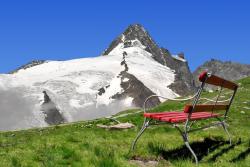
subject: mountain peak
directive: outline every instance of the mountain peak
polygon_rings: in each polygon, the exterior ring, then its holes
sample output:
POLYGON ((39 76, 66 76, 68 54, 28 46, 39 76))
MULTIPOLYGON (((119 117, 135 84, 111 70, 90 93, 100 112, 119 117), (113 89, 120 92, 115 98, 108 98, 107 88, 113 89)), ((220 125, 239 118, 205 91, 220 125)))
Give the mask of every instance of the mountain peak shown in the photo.
MULTIPOLYGON (((112 42, 108 48, 104 51, 102 55, 117 54, 116 49, 120 47, 119 45, 120 45, 124 48, 133 47, 138 47, 138 46, 144 50, 145 51, 149 53, 154 60, 164 66, 166 66, 175 71, 175 83, 169 86, 172 89, 177 93, 182 95, 194 90, 193 77, 188 66, 187 62, 184 58, 184 54, 179 54, 179 56, 174 56, 173 58, 171 54, 167 49, 159 47, 154 41, 149 34, 144 28, 142 25, 138 24, 133 24, 128 26, 126 30, 112 42)), ((123 54, 118 54, 121 55, 123 54)))
POLYGON ((145 31, 144 27, 140 24, 136 23, 137 24, 133 24, 129 25, 125 31, 130 30, 134 30, 139 31, 137 30, 145 31))
POLYGON ((152 48, 158 47, 155 42, 154 42, 149 34, 142 25, 138 24, 132 24, 128 26, 125 31, 114 40, 113 41, 108 48, 104 51, 102 55, 107 55, 116 47, 121 43, 125 43, 133 40, 137 40, 141 42, 142 45, 146 46, 145 50, 151 53, 152 48))
POLYGON ((121 34, 124 36, 125 36, 125 40, 135 40, 136 37, 139 41, 142 37, 150 37, 149 35, 143 26, 139 24, 131 24, 133 25, 129 25, 127 29, 121 34))

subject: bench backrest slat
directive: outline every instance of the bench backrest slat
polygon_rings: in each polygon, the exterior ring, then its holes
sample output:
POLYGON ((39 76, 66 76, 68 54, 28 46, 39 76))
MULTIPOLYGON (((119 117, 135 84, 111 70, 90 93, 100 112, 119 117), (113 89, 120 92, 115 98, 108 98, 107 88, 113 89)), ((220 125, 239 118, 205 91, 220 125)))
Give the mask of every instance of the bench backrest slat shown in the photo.
POLYGON ((192 105, 186 105, 184 109, 184 111, 185 113, 196 112, 213 111, 226 110, 227 110, 229 106, 228 104, 199 104, 195 105, 194 110, 192 105))
POLYGON ((199 80, 202 82, 206 82, 205 83, 217 86, 219 86, 233 90, 237 89, 238 85, 232 82, 219 77, 214 75, 209 75, 206 71, 200 74, 202 75, 199 76, 199 80))
POLYGON ((206 71, 205 71, 200 74, 199 79, 202 83, 197 93, 192 105, 190 104, 185 105, 184 111, 185 113, 189 113, 189 116, 188 117, 190 118, 193 112, 204 112, 223 111, 224 109, 225 113, 224 116, 226 117, 233 100, 238 87, 238 86, 236 83, 229 81, 217 76, 211 74, 206 71), (217 96, 215 100, 214 98, 214 104, 209 104, 203 103, 205 104, 199 104, 201 94, 204 89, 205 84, 209 84, 220 87, 220 91, 218 91, 218 95, 217 96), (233 90, 232 94, 228 103, 220 103, 219 100, 221 96, 222 88, 225 88, 233 90))

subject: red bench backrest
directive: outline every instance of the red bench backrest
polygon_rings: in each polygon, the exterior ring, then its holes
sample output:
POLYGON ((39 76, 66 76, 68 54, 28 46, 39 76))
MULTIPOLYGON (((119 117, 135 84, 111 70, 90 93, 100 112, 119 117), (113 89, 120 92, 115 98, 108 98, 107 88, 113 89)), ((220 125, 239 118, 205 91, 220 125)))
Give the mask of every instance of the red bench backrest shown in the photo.
MULTIPOLYGON (((199 79, 200 82, 220 87, 229 89, 234 91, 234 92, 231 99, 228 104, 217 104, 217 102, 213 104, 195 104, 199 101, 196 98, 196 102, 194 102, 194 105, 189 105, 189 104, 185 106, 184 111, 186 113, 198 112, 209 111, 216 111, 223 110, 227 112, 228 111, 231 104, 234 96, 238 87, 238 85, 237 84, 214 75, 209 74, 207 71, 205 71, 200 74, 199 79)), ((204 86, 204 84, 203 83, 199 91, 202 91, 204 86)), ((199 98, 200 94, 196 97, 199 98)), ((220 96, 220 93, 219 94, 220 96)))
POLYGON ((199 81, 201 82, 205 82, 205 83, 217 86, 219 86, 233 90, 237 89, 238 87, 238 85, 232 82, 219 77, 214 75, 208 74, 207 71, 205 71, 201 73, 199 77, 199 81))
POLYGON ((229 106, 228 104, 197 104, 197 106, 196 104, 194 109, 193 111, 193 106, 191 105, 186 105, 184 109, 184 111, 185 113, 196 112, 213 111, 226 110, 227 110, 229 106))

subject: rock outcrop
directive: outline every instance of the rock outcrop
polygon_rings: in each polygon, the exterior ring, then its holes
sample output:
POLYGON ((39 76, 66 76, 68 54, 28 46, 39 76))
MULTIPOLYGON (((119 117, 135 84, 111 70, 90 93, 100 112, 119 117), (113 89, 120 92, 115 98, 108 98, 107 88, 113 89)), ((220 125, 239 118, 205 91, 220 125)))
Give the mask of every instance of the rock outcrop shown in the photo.
POLYGON ((14 70, 10 72, 9 73, 9 74, 13 74, 17 72, 22 69, 25 69, 33 67, 47 62, 46 60, 34 60, 30 62, 14 70))
MULTIPOLYGON (((148 88, 132 74, 128 73, 128 66, 126 62, 126 52, 124 52, 123 55, 123 60, 121 63, 121 65, 123 65, 125 69, 119 75, 121 78, 121 87, 122 87, 124 91, 121 93, 116 94, 111 98, 118 99, 123 99, 127 97, 132 97, 133 99, 132 103, 134 104, 132 105, 139 107, 143 107, 143 106, 145 99, 151 95, 152 95, 156 94, 153 92, 148 88)), ((160 104, 160 100, 156 97, 154 97, 149 100, 146 107, 153 107, 159 104, 160 104)))
POLYGON ((201 84, 200 83, 197 78, 202 71, 206 70, 214 74, 233 81, 236 80, 250 76, 250 65, 237 63, 229 61, 225 61, 225 62, 219 60, 213 59, 209 60, 211 61, 206 61, 203 65, 199 66, 194 72, 193 75, 195 79, 196 77, 195 83, 197 86, 201 84))
POLYGON ((45 115, 45 122, 50 125, 55 125, 60 124, 65 122, 65 120, 61 113, 60 113, 58 108, 56 107, 55 103, 51 100, 46 91, 43 91, 44 95, 44 101, 42 105, 41 106, 41 110, 45 115))

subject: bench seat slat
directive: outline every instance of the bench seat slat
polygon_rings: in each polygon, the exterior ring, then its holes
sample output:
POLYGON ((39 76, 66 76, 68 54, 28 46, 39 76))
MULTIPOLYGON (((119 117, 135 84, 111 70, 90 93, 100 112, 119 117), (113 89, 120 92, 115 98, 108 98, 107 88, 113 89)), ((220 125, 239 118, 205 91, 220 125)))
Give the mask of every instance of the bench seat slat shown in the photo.
MULTIPOLYGON (((176 123, 183 122, 187 120, 188 114, 189 113, 179 112, 165 112, 161 113, 146 113, 145 112, 144 117, 154 119, 165 122, 176 123)), ((221 116, 222 115, 210 112, 196 112, 198 113, 193 113, 191 116, 191 120, 196 120, 209 118, 221 116)))
POLYGON ((181 114, 181 112, 161 112, 157 113, 144 113, 144 116, 150 118, 152 117, 150 116, 161 116, 175 114, 179 114, 177 113, 181 114))
MULTIPOLYGON (((197 120, 211 118, 222 116, 219 114, 217 114, 209 112, 201 112, 204 114, 199 115, 195 115, 198 113, 193 113, 191 116, 191 120, 194 121, 192 120, 197 120)), ((176 117, 178 118, 171 119, 171 123, 175 123, 184 122, 187 120, 187 117, 183 118, 185 117, 180 118, 176 117)))

